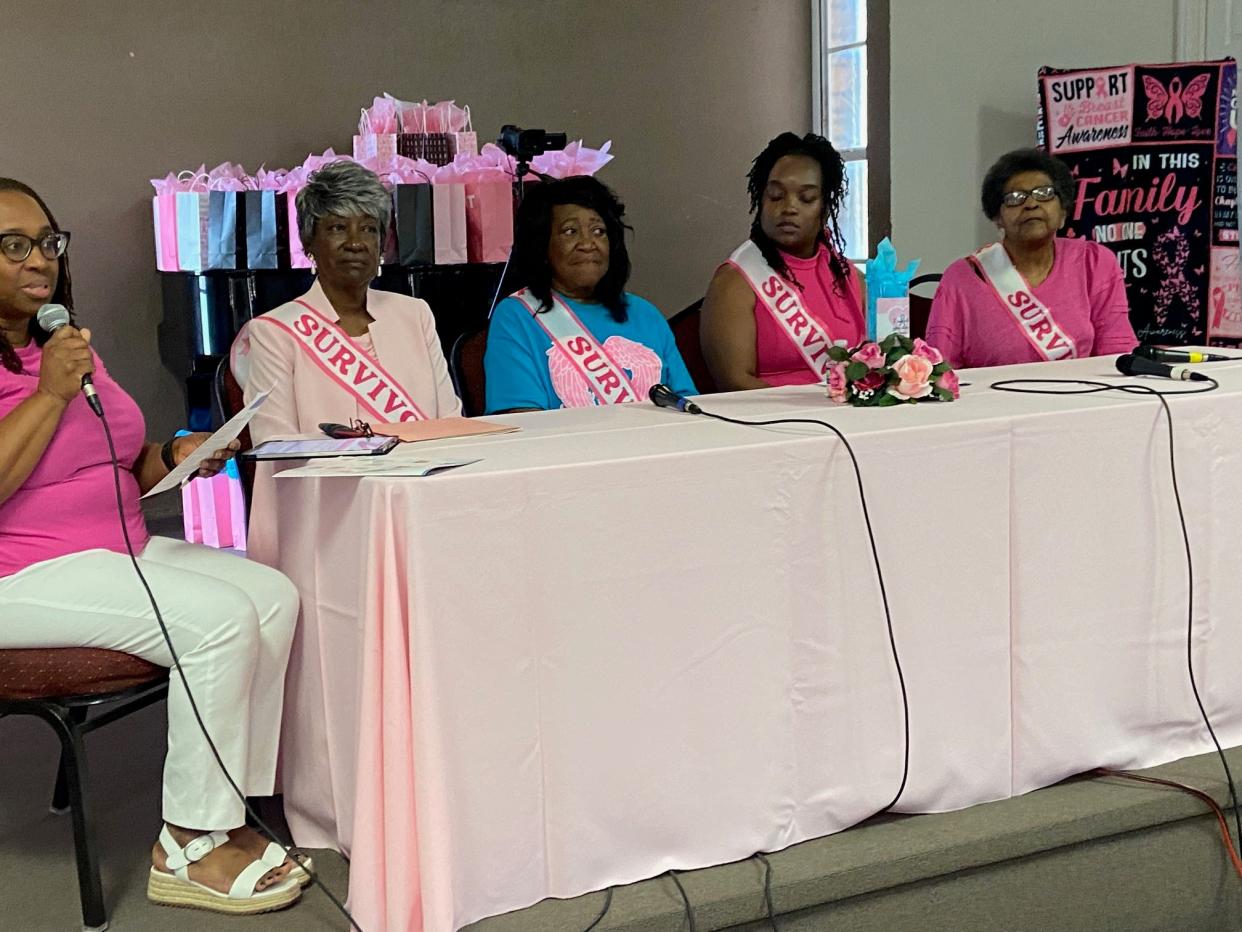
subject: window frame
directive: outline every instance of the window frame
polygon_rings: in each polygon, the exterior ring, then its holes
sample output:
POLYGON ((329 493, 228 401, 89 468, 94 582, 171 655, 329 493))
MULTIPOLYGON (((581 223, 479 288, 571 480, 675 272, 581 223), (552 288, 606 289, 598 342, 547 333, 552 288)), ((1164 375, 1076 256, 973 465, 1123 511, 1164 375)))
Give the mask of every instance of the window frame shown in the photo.
MULTIPOLYGON (((878 241, 891 234, 891 141, 889 116, 890 48, 889 32, 890 18, 889 0, 865 0, 866 40, 837 47, 829 45, 829 10, 832 0, 811 0, 812 76, 812 123, 815 132, 829 138, 829 89, 826 83, 828 54, 856 47, 865 47, 867 59, 866 102, 867 114, 867 138, 865 147, 839 150, 846 162, 863 160, 867 163, 868 185, 865 225, 868 255, 873 255, 878 241)), ((868 256, 850 256, 851 260, 862 260, 868 256)))

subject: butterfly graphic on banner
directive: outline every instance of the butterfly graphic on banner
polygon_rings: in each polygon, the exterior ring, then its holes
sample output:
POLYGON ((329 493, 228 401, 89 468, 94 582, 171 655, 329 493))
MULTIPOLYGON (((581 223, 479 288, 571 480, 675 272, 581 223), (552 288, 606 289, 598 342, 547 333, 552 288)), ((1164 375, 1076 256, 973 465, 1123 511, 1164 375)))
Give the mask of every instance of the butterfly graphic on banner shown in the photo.
POLYGON ((1113 174, 1125 178, 1129 169, 1129 164, 1120 162, 1116 157, 1112 161, 1112 168, 1113 174))
POLYGON ((1152 121, 1162 116, 1170 123, 1177 123, 1185 116, 1195 119, 1201 115, 1203 102, 1202 98, 1209 85, 1210 76, 1207 72, 1196 76, 1183 86, 1180 77, 1174 76, 1169 82, 1167 88, 1157 79, 1149 75, 1144 75, 1142 79, 1148 97, 1146 121, 1152 121))

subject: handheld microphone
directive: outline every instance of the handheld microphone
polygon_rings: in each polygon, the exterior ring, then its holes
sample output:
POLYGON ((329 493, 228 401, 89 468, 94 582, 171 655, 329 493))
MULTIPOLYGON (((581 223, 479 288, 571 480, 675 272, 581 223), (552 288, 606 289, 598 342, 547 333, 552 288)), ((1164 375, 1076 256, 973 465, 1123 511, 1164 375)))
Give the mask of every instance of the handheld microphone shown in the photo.
POLYGON ((1141 356, 1130 354, 1124 354, 1118 357, 1116 364, 1118 371, 1127 376, 1149 375, 1176 380, 1212 381, 1210 377, 1201 373, 1192 371, 1185 366, 1170 366, 1141 356))
POLYGON ((1234 357, 1217 354, 1194 351, 1168 349, 1151 346, 1139 346, 1134 349, 1133 355, 1143 357, 1154 361, 1168 363, 1195 363, 1227 361, 1234 357))
POLYGON ((673 409, 690 414, 702 414, 701 409, 697 404, 674 392, 666 384, 656 383, 649 391, 649 398, 656 406, 673 409))
MULTIPOLYGON (((36 318, 40 327, 49 334, 70 323, 70 313, 63 305, 50 303, 42 306, 38 312, 36 318)), ((93 383, 90 373, 82 375, 81 387, 89 405, 97 416, 103 417, 103 407, 93 383)))

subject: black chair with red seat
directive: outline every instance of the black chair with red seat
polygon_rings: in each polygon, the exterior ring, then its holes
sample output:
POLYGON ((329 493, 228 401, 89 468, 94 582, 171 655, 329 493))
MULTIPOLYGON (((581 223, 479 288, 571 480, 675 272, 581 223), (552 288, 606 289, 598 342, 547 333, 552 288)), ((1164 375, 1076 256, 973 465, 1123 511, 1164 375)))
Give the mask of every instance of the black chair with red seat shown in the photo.
POLYGON ((450 352, 449 366, 451 379, 463 406, 463 413, 468 417, 476 417, 485 413, 486 399, 486 384, 483 360, 486 351, 488 334, 486 329, 461 334, 454 342, 450 352))
MULTIPOLYGON (((225 422, 240 412, 245 405, 244 392, 231 370, 230 357, 226 353, 217 365, 213 380, 213 390, 216 406, 225 422)), ((255 468, 253 460, 238 460, 238 466, 248 510, 252 498, 255 468)), ((248 426, 239 435, 242 451, 251 448, 252 442, 248 426)))
POLYGON ((909 283, 908 289, 909 295, 910 333, 911 338, 925 338, 935 288, 922 288, 923 294, 915 291, 922 286, 938 284, 942 277, 941 273, 930 273, 915 277, 909 283))
POLYGON ((129 654, 93 648, 56 648, 52 649, 0 649, 0 716, 27 715, 42 719, 52 727, 61 742, 61 755, 51 806, 53 814, 71 813, 83 922, 86 932, 99 932, 108 926, 107 910, 103 894, 84 739, 87 734, 167 697, 168 670, 129 654), (100 710, 88 718, 91 709, 100 710))
POLYGON ((678 349, 700 394, 715 393, 717 389, 703 356, 699 336, 701 311, 703 299, 699 299, 667 320, 673 332, 678 349))

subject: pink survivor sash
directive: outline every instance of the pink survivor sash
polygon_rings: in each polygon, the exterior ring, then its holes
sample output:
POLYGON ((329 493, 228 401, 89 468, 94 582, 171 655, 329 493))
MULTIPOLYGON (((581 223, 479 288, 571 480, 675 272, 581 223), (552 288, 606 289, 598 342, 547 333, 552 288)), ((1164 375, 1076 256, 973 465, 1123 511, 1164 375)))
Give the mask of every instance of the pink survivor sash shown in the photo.
POLYGON ((827 352, 834 342, 804 307, 797 288, 783 278, 771 268, 754 242, 748 239, 735 250, 727 261, 742 274, 760 301, 815 375, 822 381, 826 379, 832 364, 827 352))
POLYGON ((994 243, 979 250, 972 258, 1001 304, 1018 326, 1039 355, 1047 361, 1078 357, 1076 344, 1058 325, 1050 310, 1035 297, 1031 288, 1013 264, 1002 244, 994 243))
POLYGON ((360 407, 378 422, 392 423, 427 419, 426 415, 393 377, 335 323, 304 300, 299 299, 292 303, 302 306, 303 311, 292 310, 286 313, 297 316, 288 321, 281 319, 282 312, 274 312, 255 318, 252 323, 269 322, 289 334, 295 342, 324 373, 356 400, 360 407))
POLYGON ((528 289, 523 289, 512 296, 523 304, 572 366, 586 381, 601 404, 614 404, 643 400, 622 368, 593 337, 565 302, 553 292, 553 305, 550 310, 540 313, 541 303, 528 289))

